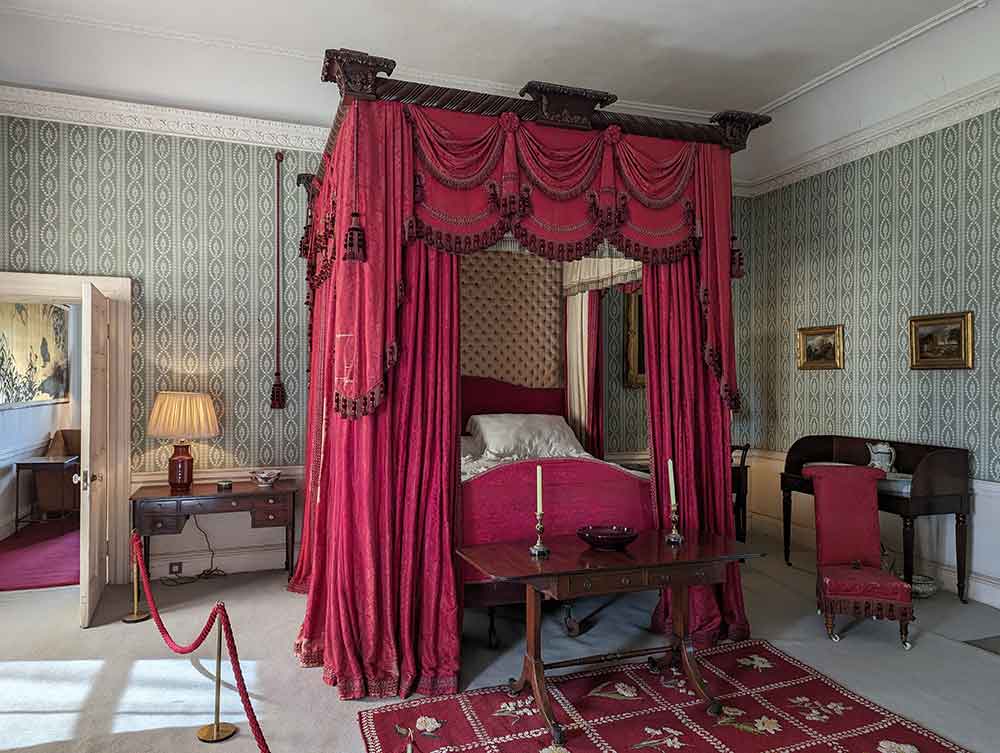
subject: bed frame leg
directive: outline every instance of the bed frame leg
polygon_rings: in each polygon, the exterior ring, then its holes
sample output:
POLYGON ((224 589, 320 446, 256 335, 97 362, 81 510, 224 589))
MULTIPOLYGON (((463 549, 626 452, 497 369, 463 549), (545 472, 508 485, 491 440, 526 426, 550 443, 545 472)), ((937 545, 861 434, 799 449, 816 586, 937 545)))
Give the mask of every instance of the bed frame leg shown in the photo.
POLYGON ((489 625, 487 639, 488 637, 488 647, 494 650, 498 648, 499 644, 496 628, 496 607, 492 606, 488 608, 489 625))

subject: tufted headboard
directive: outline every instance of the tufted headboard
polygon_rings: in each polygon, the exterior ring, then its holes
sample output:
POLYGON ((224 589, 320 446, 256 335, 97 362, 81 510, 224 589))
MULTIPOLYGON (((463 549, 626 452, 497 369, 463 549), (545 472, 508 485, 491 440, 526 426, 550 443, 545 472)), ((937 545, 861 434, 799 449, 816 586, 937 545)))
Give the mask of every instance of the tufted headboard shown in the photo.
POLYGON ((463 432, 471 415, 495 413, 540 414, 565 416, 565 388, 532 388, 484 377, 462 376, 461 396, 462 430, 463 432))

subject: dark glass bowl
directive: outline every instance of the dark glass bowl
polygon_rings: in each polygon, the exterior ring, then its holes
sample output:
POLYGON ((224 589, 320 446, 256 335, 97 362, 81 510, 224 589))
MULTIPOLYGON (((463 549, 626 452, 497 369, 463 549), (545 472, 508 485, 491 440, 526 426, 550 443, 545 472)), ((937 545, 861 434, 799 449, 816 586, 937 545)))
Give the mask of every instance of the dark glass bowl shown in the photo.
POLYGON ((594 549, 609 551, 621 551, 638 537, 638 533, 635 529, 623 526, 613 525, 602 525, 598 526, 584 526, 578 529, 577 535, 594 549))

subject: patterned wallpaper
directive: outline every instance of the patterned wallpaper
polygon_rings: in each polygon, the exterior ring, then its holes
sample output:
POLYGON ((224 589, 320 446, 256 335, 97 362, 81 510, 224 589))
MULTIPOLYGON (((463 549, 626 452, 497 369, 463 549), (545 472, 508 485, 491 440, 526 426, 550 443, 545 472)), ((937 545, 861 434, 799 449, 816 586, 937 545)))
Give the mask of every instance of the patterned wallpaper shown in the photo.
POLYGON ((156 391, 170 389, 207 391, 214 396, 224 436, 193 446, 199 467, 300 464, 302 457, 305 362, 304 278, 297 255, 297 244, 304 216, 304 195, 295 185, 296 172, 315 169, 319 155, 288 151, 283 165, 283 371, 289 399, 286 411, 270 411, 269 396, 273 370, 274 284, 274 152, 266 148, 0 116, 0 268, 10 271, 125 276, 133 279, 132 469, 138 471, 162 469, 171 449, 145 436, 145 424, 156 391))
POLYGON ((564 309, 561 294, 562 264, 520 252, 494 250, 462 257, 460 282, 461 350, 462 374, 489 377, 531 387, 560 387, 564 385, 562 370, 563 348, 562 343, 564 309))
POLYGON ((970 448, 975 478, 1000 481, 1000 294, 1000 116, 999 109, 750 200, 735 202, 735 225, 747 251, 748 276, 733 283, 739 376, 745 406, 734 422, 734 437, 762 448, 782 450, 806 433, 842 433, 970 448), (907 319, 912 315, 966 310, 975 312, 975 369, 967 371, 910 371, 908 364, 907 319), (839 323, 845 327, 845 368, 841 371, 801 372, 795 368, 794 337, 796 327, 839 323))
POLYGON ((627 388, 624 383, 625 373, 624 341, 625 337, 625 295, 620 289, 612 288, 605 295, 602 301, 602 319, 605 341, 605 440, 607 453, 629 452, 646 450, 648 443, 646 404, 646 388, 627 388))

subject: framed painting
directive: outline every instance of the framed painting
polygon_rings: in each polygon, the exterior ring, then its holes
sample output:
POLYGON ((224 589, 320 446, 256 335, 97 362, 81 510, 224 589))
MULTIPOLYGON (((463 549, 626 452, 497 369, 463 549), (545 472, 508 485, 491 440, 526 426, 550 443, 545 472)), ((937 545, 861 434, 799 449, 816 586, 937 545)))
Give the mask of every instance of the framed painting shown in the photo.
POLYGON ((642 294, 641 292, 625 293, 625 379, 625 386, 629 388, 644 388, 647 384, 645 365, 642 294))
POLYGON ((973 313, 968 311, 954 313, 911 317, 909 321, 910 369, 972 369, 974 362, 973 324, 973 313))
POLYGON ((826 326, 802 328, 797 329, 797 367, 801 370, 817 370, 844 369, 844 354, 843 325, 826 326))
POLYGON ((30 303, 0 302, 0 409, 19 407, 47 402, 68 400, 69 387, 69 365, 67 340, 68 320, 66 308, 58 305, 30 303))

